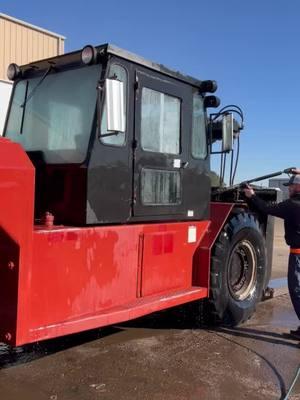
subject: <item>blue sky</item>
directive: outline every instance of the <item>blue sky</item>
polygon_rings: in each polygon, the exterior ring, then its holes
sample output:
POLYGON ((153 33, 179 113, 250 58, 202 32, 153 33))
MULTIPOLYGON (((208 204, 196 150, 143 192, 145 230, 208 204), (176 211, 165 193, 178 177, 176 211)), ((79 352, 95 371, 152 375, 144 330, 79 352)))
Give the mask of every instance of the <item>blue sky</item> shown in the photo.
POLYGON ((239 0, 216 1, 187 0, 179 2, 167 0, 146 2, 133 0, 108 2, 100 1, 59 1, 43 2, 30 0, 22 1, 11 0, 0 2, 0 12, 5 13, 63 35, 67 37, 65 51, 72 51, 90 43, 95 45, 110 42, 147 58, 201 79, 216 79, 219 86, 218 93, 223 105, 234 103, 242 107, 245 115, 245 128, 241 136, 241 152, 237 180, 241 180, 279 170, 291 166, 300 166, 300 110, 300 48, 299 44, 300 32, 300 2, 293 0, 288 1, 254 0, 246 2, 239 0))

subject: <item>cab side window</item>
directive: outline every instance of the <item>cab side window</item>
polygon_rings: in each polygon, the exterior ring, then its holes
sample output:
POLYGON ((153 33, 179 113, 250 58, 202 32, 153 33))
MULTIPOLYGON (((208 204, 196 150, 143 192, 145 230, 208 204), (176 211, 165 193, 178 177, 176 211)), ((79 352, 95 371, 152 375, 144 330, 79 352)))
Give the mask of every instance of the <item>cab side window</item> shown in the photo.
MULTIPOLYGON (((110 68, 108 77, 118 79, 124 83, 124 104, 125 120, 126 122, 127 108, 127 89, 128 83, 127 72, 123 66, 117 64, 113 64, 110 68)), ((126 141, 126 133, 120 132, 115 135, 100 137, 100 139, 103 144, 115 146, 124 146, 126 141)), ((109 133, 107 129, 107 116, 106 105, 105 103, 103 110, 101 124, 101 136, 109 133)))
POLYGON ((142 89, 141 116, 141 141, 142 149, 147 151, 171 154, 179 154, 180 150, 180 115, 181 101, 177 98, 145 87, 142 89))
POLYGON ((205 113, 203 103, 203 98, 199 93, 194 93, 193 98, 193 114, 192 119, 193 117, 192 126, 192 156, 197 159, 202 159, 206 158, 207 154, 207 143, 206 132, 205 113))
MULTIPOLYGON (((141 100, 141 147, 145 151, 174 155, 180 154, 181 105, 181 99, 143 86, 141 100)), ((165 169, 143 168, 141 175, 141 196, 142 204, 148 206, 158 205, 163 206, 181 204, 181 177, 179 171, 165 169)))
POLYGON ((141 198, 144 205, 175 205, 181 203, 181 179, 179 171, 173 171, 154 169, 147 168, 143 168, 141 178, 142 194, 141 198))

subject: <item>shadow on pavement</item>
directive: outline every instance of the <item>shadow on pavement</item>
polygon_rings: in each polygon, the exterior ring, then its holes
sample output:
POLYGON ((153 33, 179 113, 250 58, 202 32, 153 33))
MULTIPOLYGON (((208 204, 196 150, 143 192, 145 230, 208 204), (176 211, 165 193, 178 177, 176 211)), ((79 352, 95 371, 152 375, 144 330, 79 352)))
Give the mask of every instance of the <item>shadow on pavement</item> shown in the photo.
POLYGON ((18 365, 27 363, 70 348, 112 335, 130 327, 169 329, 173 328, 174 323, 176 329, 191 329, 196 326, 186 323, 182 313, 178 315, 178 310, 173 309, 153 314, 115 326, 101 328, 78 333, 22 346, 13 348, 3 343, 0 343, 0 370, 18 365))
POLYGON ((286 334, 282 334, 274 332, 271 332, 263 330, 258 330, 245 327, 227 328, 218 327, 217 329, 210 329, 211 332, 217 332, 229 334, 233 336, 240 337, 257 340, 280 345, 287 346, 295 348, 300 349, 299 344, 297 340, 293 339, 286 334))

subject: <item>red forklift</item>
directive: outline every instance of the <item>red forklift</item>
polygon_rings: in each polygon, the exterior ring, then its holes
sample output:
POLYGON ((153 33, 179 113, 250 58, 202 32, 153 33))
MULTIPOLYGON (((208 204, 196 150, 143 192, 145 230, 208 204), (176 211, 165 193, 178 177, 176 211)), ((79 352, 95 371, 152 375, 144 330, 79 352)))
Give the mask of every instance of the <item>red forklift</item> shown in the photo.
MULTIPOLYGON (((242 116, 241 109, 231 105, 209 116, 206 109, 219 106, 219 99, 211 94, 218 88, 215 81, 201 81, 149 61, 111 45, 105 44, 96 47, 88 46, 81 50, 22 66, 11 64, 8 69, 8 77, 14 84, 4 130, 4 137, 0 138, 0 206, 0 249, 0 341, 15 346, 118 323, 185 303, 202 301, 199 312, 211 313, 218 323, 236 325, 248 319, 253 313, 269 281, 272 261, 273 219, 249 209, 239 187, 233 184, 236 167, 233 162, 233 150, 242 126, 232 115, 242 116), (221 153, 220 185, 211 186, 210 156, 216 152, 221 153), (232 153, 229 186, 224 187, 225 158, 232 153)), ((276 201, 277 190, 259 189, 258 194, 267 201, 276 201)))

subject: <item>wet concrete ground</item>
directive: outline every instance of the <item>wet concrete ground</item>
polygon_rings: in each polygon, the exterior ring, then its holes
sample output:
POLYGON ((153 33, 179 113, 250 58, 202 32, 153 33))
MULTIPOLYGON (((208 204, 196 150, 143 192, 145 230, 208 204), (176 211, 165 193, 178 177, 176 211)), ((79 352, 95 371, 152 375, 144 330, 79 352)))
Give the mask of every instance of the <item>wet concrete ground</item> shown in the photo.
MULTIPOLYGON (((287 294, 260 304, 256 316, 238 329, 224 329, 214 330, 198 329, 186 320, 184 310, 180 312, 169 311, 157 314, 115 327, 71 336, 16 350, 10 353, 6 348, 2 347, 0 357, 0 400, 46 400, 144 399, 154 400, 159 399, 173 400, 198 399, 282 399, 290 384, 297 367, 300 363, 300 348, 298 342, 283 335, 297 323, 287 294)), ((294 390, 293 399, 300 399, 300 381, 294 390)))
MULTIPOLYGON (((300 349, 298 341, 292 340, 285 334, 298 323, 287 295, 283 295, 260 304, 254 317, 238 329, 228 329, 210 330, 197 327, 194 321, 188 318, 186 308, 160 313, 114 327, 79 334, 13 350, 0 345, 0 400, 120 400, 151 400, 186 400, 283 399, 288 388, 300 363, 300 349)), ((275 254, 277 265, 276 277, 285 276, 286 264, 275 254)), ((298 382, 290 399, 300 400, 300 382, 298 382)), ((282 246, 278 246, 278 251, 285 251, 282 246)))

